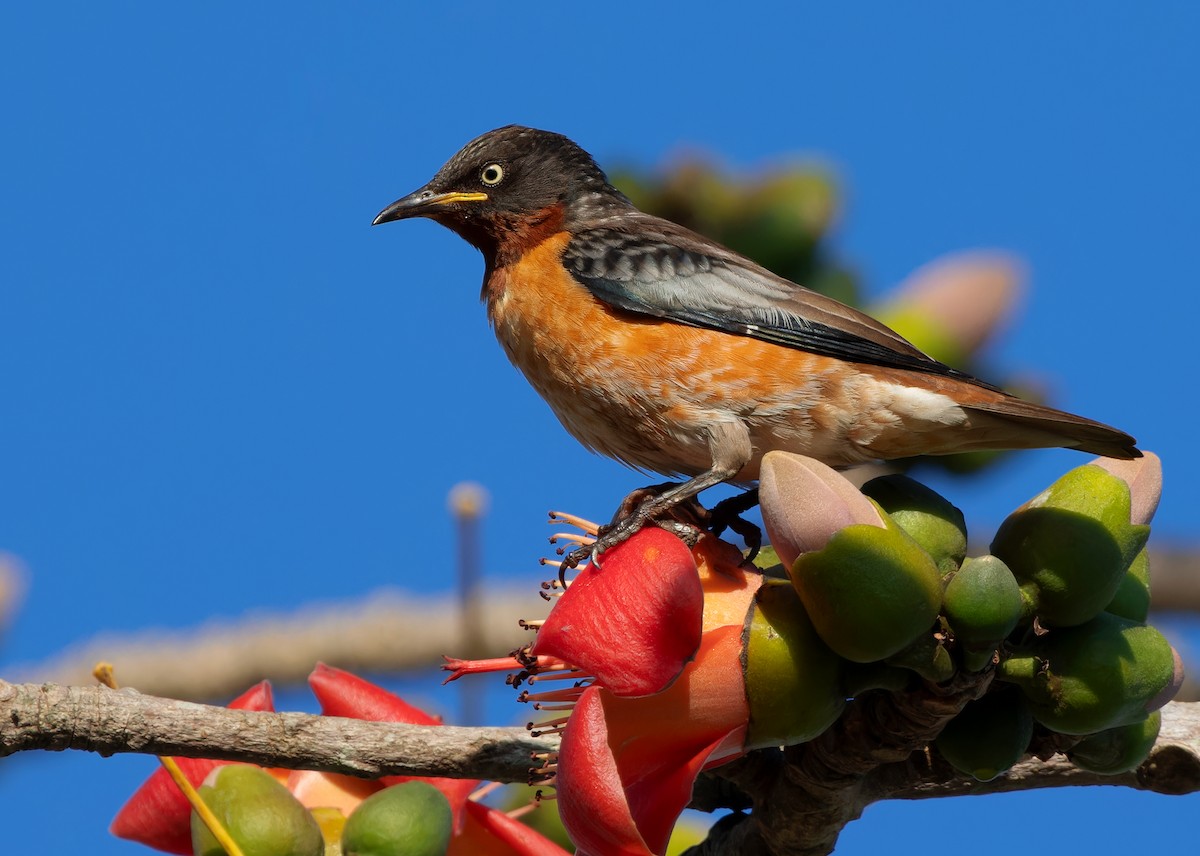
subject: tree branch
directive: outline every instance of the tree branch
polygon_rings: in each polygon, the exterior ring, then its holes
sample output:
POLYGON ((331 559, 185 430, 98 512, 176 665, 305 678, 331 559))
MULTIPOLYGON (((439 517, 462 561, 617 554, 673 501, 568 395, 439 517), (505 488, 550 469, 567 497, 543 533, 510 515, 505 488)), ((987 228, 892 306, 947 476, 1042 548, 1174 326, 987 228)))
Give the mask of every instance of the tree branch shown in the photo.
POLYGON ((504 782, 527 782, 533 754, 556 751, 557 740, 533 738, 522 728, 474 728, 383 723, 317 715, 236 710, 96 687, 0 683, 0 757, 31 749, 92 751, 104 755, 125 752, 246 761, 264 766, 318 770, 364 777, 411 775, 485 779, 504 782))
MULTIPOLYGON (((92 751, 105 755, 126 752, 249 761, 266 766, 321 770, 365 777, 399 774, 479 778, 508 782, 526 781, 531 753, 556 751, 556 738, 532 738, 524 729, 513 727, 476 728, 382 723, 315 715, 234 710, 106 688, 8 683, 0 680, 0 757, 35 749, 92 751)), ((995 781, 979 784, 922 753, 880 764, 865 774, 853 771, 867 754, 881 761, 898 750, 880 749, 877 742, 868 753, 847 752, 836 763, 842 772, 809 773, 829 782, 839 777, 862 782, 857 801, 863 806, 881 799, 914 799, 1080 785, 1120 785, 1174 795, 1200 791, 1200 703, 1175 702, 1164 708, 1162 731, 1150 758, 1135 772, 1117 776, 1100 776, 1079 770, 1059 755, 1045 761, 1029 758, 995 781)), ((721 769, 726 778, 751 784, 769 768, 777 774, 781 759, 765 752, 721 769)), ((825 747, 808 744, 788 750, 792 766, 827 765, 827 751, 838 743, 846 744, 851 727, 842 726, 825 747)))

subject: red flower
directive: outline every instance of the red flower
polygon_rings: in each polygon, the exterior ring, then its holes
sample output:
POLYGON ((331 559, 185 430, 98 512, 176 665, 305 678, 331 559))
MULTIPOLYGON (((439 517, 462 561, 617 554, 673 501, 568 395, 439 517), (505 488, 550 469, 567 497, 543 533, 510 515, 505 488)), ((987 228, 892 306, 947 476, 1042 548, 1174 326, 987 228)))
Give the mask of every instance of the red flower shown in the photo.
POLYGON ((692 553, 678 538, 653 526, 606 553, 603 571, 585 567, 569 585, 540 629, 531 650, 532 655, 554 657, 595 677, 597 681, 618 695, 639 696, 658 692, 675 679, 700 646, 705 597, 692 553))
POLYGON ((590 687, 580 697, 563 734, 555 783, 563 823, 582 854, 663 854, 676 820, 689 801, 695 779, 705 767, 718 765, 743 753, 749 711, 740 667, 741 627, 726 626, 707 632, 694 660, 668 689, 649 697, 626 698, 598 685, 590 687))
POLYGON ((569 710, 569 715, 535 726, 537 733, 563 732, 558 758, 549 760, 544 771, 556 789, 562 821, 582 854, 646 854, 663 852, 675 822, 689 800, 694 780, 701 770, 743 753, 749 712, 742 666, 742 630, 762 576, 741 568, 742 556, 734 547, 706 534, 693 549, 662 529, 650 526, 604 554, 603 568, 583 567, 562 593, 527 654, 499 660, 470 662, 449 660, 446 667, 457 677, 468 672, 518 668, 531 687, 521 698, 544 710, 569 710), (542 692, 541 682, 572 678, 572 686, 542 692))

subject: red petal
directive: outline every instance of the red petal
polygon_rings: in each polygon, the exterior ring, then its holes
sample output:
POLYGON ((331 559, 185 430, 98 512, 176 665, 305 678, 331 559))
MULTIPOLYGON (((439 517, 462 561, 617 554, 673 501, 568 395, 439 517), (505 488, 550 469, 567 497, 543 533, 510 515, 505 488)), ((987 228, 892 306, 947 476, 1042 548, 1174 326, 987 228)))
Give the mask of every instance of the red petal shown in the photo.
POLYGON ((375 721, 387 721, 423 725, 441 725, 441 720, 406 702, 394 694, 352 673, 319 662, 307 680, 320 704, 323 715, 344 717, 375 721))
POLYGON ((275 712, 272 687, 269 681, 264 680, 254 685, 227 705, 229 709, 234 709, 275 712))
MULTIPOLYGON (((191 806, 165 770, 160 767, 138 788, 117 814, 110 826, 110 832, 118 837, 139 842, 165 852, 188 855, 192 853, 190 822, 191 806)), ((228 708, 247 710, 274 711, 273 698, 270 683, 263 680, 229 703, 228 708)), ((187 758, 175 758, 176 762, 187 779, 197 788, 212 770, 229 762, 187 758)))
POLYGON ((594 686, 586 689, 571 714, 561 744, 555 785, 562 820, 572 840, 581 851, 618 856, 650 856, 650 851, 636 825, 622 785, 616 760, 609 745, 601 688, 594 686))
POLYGON ((557 657, 596 677, 597 682, 619 695, 638 696, 658 692, 671 683, 694 656, 701 638, 704 599, 692 553, 683 542, 658 527, 649 527, 604 553, 602 568, 587 567, 577 575, 555 605, 539 632, 531 653, 557 657))
POLYGON ((451 840, 446 856, 567 856, 566 852, 558 845, 528 826, 498 810, 476 801, 468 801, 466 808, 467 821, 464 830, 451 840))
POLYGON ((577 846, 586 852, 630 854, 662 853, 675 822, 690 799, 695 778, 704 767, 739 754, 742 741, 735 738, 744 731, 748 716, 740 665, 741 627, 729 626, 707 633, 695 661, 667 691, 647 698, 621 698, 599 687, 587 688, 577 704, 565 729, 559 756, 556 786, 562 819, 577 846))
MULTIPOLYGON (((346 671, 319 662, 309 677, 309 683, 320 704, 323 715, 344 717, 375 721, 396 722, 420 725, 441 725, 441 720, 404 701, 394 694, 364 679, 346 671)), ((455 828, 461 831, 463 820, 463 807, 469 795, 480 783, 476 780, 406 776, 385 776, 378 780, 388 786, 415 780, 425 781, 437 788, 446 796, 455 814, 455 828)))

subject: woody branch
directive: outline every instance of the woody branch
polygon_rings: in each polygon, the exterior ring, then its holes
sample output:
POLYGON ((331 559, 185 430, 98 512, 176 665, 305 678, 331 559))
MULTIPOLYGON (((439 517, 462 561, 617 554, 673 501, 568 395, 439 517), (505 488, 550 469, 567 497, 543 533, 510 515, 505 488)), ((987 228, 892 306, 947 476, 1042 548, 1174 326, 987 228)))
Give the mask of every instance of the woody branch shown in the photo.
MULTIPOLYGON (((27 750, 84 750, 101 754, 138 753, 237 760, 269 766, 320 770, 364 777, 387 775, 445 776, 521 783, 528 779, 532 753, 555 750, 556 740, 532 737, 522 728, 427 726, 374 722, 298 713, 274 713, 236 710, 97 687, 0 683, 0 757, 27 750)), ((1173 702, 1164 708, 1161 737, 1148 760, 1134 772, 1116 776, 1088 774, 1059 759, 1021 761, 1007 776, 987 784, 954 776, 941 767, 906 764, 882 767, 867 780, 868 801, 889 798, 918 798, 1072 785, 1112 784, 1170 793, 1200 791, 1200 703, 1173 702)))

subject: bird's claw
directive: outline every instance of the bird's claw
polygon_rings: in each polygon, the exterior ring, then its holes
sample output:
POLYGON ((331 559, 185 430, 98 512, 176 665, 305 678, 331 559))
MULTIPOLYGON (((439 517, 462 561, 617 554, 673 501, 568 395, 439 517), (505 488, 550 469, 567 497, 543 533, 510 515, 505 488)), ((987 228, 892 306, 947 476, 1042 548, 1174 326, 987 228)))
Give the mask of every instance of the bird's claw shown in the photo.
POLYGON ((673 485, 669 483, 640 489, 626 496, 610 524, 599 527, 595 541, 580 546, 566 553, 560 565, 559 580, 565 582, 565 573, 588 561, 596 568, 600 568, 602 554, 627 540, 647 525, 652 523, 674 534, 690 546, 694 546, 704 531, 718 535, 727 528, 741 536, 749 548, 748 561, 752 561, 761 546, 762 534, 758 526, 739 516, 757 503, 757 489, 721 501, 709 511, 694 496, 680 502, 670 502, 662 494, 673 485))
POLYGON ((566 553, 563 559, 559 564, 559 582, 565 585, 566 581, 565 576, 567 572, 576 568, 581 564, 590 560, 595 564, 594 556, 598 554, 597 546, 600 540, 584 544, 566 553))

